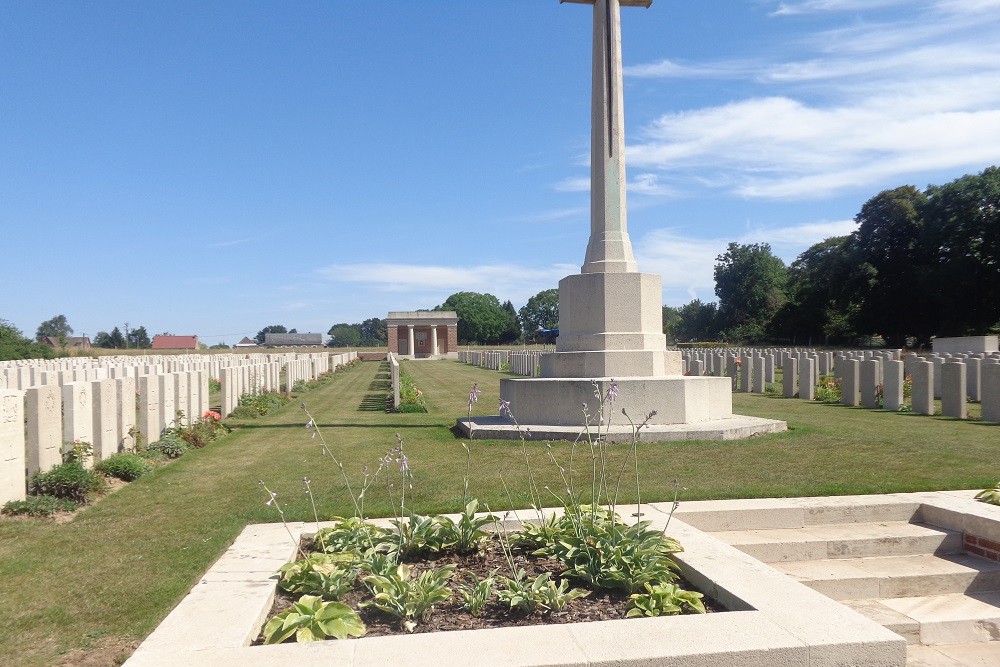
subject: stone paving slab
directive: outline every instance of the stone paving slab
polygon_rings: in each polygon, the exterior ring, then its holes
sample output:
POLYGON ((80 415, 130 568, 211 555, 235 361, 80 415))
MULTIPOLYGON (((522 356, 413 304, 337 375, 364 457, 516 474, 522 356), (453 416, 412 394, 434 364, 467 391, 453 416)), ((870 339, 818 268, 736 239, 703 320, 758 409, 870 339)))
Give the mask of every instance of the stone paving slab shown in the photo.
POLYGON ((912 645, 907 647, 907 667, 997 667, 1000 663, 1000 642, 993 642, 985 644, 966 644, 946 646, 926 646, 912 645))
MULTIPOLYGON (((740 440, 759 435, 787 431, 787 422, 748 416, 735 415, 731 418, 692 423, 659 425, 647 425, 638 432, 637 439, 641 442, 659 442, 689 440, 740 440)), ((522 438, 533 441, 556 440, 576 440, 582 432, 581 426, 562 426, 538 424, 524 424, 517 426, 499 415, 458 419, 456 423, 459 430, 471 439, 506 440, 517 440, 522 438)), ((602 428, 601 431, 609 442, 632 442, 633 429, 626 424, 602 428)))

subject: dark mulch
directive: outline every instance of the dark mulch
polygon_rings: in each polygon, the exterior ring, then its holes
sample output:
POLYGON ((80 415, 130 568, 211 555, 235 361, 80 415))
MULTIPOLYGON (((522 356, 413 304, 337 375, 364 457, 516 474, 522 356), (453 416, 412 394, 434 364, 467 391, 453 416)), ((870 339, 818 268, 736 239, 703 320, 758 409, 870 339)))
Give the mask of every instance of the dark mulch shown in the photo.
MULTIPOLYGON (((624 619, 628 609, 628 593, 600 591, 572 601, 563 612, 525 614, 510 611, 509 607, 494 600, 489 603, 481 616, 475 617, 463 608, 461 598, 456 592, 449 601, 437 606, 428 621, 417 626, 413 633, 464 630, 624 619)), ((480 580, 495 570, 501 575, 510 576, 510 567, 496 539, 488 541, 479 553, 468 555, 453 553, 442 554, 435 559, 412 563, 415 575, 424 569, 451 564, 457 565, 451 587, 454 591, 456 583, 468 583, 473 574, 480 580)), ((378 636, 408 634, 400 626, 399 621, 373 607, 361 608, 359 603, 371 598, 364 584, 360 584, 341 600, 356 610, 367 628, 367 636, 378 636)), ((530 580, 547 571, 555 577, 563 568, 558 561, 537 556, 514 547, 513 554, 515 568, 524 568, 530 580)), ((300 597, 278 590, 269 618, 289 608, 300 597)), ((721 612, 726 610, 707 596, 703 600, 708 612, 721 612)), ((691 585, 682 580, 677 582, 683 589, 694 590, 691 585)), ((263 644, 263 634, 253 643, 263 644)), ((304 549, 311 548, 311 544, 303 544, 304 549)))

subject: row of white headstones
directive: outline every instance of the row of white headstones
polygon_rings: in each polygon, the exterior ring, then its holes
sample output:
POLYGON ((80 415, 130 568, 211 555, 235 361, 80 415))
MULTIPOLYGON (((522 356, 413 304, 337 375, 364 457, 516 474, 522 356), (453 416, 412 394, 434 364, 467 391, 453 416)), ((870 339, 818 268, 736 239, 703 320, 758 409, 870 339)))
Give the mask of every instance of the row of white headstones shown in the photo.
POLYGON ((156 441, 167 428, 189 425, 209 412, 209 379, 214 378, 221 382, 221 417, 229 416, 243 395, 269 391, 290 393, 296 382, 313 380, 356 358, 356 353, 263 354, 257 353, 241 355, 182 355, 167 357, 106 357, 99 359, 24 360, 0 363, 0 504, 25 498, 28 479, 35 473, 62 462, 64 453, 77 441, 93 445, 93 463, 118 452, 134 449, 138 435, 146 445, 156 441))
MULTIPOLYGON (((1000 352, 957 354, 904 354, 902 350, 847 350, 834 352, 803 348, 730 348, 724 351, 709 349, 682 350, 682 369, 685 374, 732 377, 734 392, 764 393, 777 378, 776 369, 782 369, 782 395, 814 401, 820 376, 832 376, 841 390, 841 402, 846 405, 897 411, 904 405, 904 381, 908 376, 912 381, 911 409, 920 414, 936 414, 935 399, 941 399, 941 415, 963 419, 967 418, 967 400, 981 402, 983 421, 1000 422, 1000 352)), ((459 352, 459 362, 526 376, 538 376, 540 351, 486 350, 463 350, 459 352)))

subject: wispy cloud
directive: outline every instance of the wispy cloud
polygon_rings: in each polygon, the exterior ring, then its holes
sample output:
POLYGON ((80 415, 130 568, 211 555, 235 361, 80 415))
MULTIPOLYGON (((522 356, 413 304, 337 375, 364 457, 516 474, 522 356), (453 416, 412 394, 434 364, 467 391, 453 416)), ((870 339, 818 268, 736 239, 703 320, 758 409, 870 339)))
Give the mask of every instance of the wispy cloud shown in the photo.
POLYGON ((943 171, 978 170, 996 161, 1000 135, 1000 16, 1000 0, 907 0, 808 0, 779 3, 775 21, 790 14, 850 11, 852 24, 807 35, 801 57, 740 69, 740 62, 679 65, 666 60, 627 69, 632 76, 685 77, 690 72, 751 78, 762 92, 727 104, 666 113, 640 129, 628 148, 628 162, 650 174, 681 175, 708 188, 752 198, 816 198, 853 188, 873 188, 873 184, 899 184, 912 176, 943 171), (854 14, 875 8, 905 6, 908 10, 890 22, 884 16, 855 22, 854 14))
POLYGON ((514 264, 493 264, 473 266, 449 266, 391 263, 375 264, 350 264, 325 267, 317 272, 320 277, 335 283, 348 283, 367 287, 382 292, 406 293, 409 301, 415 295, 437 294, 435 306, 451 294, 460 291, 474 291, 494 294, 503 299, 510 299, 517 303, 525 303, 527 299, 540 291, 554 287, 562 277, 580 271, 578 265, 556 264, 539 267, 514 264))
MULTIPOLYGON (((585 215, 589 212, 589 207, 573 207, 569 208, 546 211, 517 217, 515 221, 522 222, 547 222, 578 217, 585 215)), ((588 190, 589 188, 589 179, 588 181, 588 190)))
POLYGON ((222 241, 206 244, 207 247, 214 248, 230 247, 249 243, 257 240, 255 236, 252 238, 234 239, 232 240, 222 241))

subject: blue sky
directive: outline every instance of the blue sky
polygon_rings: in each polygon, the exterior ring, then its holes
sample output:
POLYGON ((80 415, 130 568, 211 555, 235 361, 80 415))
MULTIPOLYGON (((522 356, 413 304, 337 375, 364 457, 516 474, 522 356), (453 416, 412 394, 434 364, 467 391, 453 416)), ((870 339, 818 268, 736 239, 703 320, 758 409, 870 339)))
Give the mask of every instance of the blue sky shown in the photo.
MULTIPOLYGON (((580 270, 589 226, 590 7, 551 0, 408 0, 300 2, 41 2, 14 0, 0 14, 0 242, 4 259, 0 316, 32 335, 39 322, 64 313, 78 335, 129 324, 228 344, 271 323, 324 334, 331 324, 438 305, 457 290, 489 292, 520 307, 534 294, 580 270)), ((788 263, 813 242, 850 231, 862 203, 881 190, 909 183, 921 187, 982 170, 1000 159, 1000 0, 656 0, 651 8, 622 9, 630 231, 641 271, 662 274, 666 304, 713 299, 712 264, 728 242, 767 242, 788 263)))

